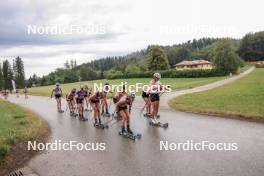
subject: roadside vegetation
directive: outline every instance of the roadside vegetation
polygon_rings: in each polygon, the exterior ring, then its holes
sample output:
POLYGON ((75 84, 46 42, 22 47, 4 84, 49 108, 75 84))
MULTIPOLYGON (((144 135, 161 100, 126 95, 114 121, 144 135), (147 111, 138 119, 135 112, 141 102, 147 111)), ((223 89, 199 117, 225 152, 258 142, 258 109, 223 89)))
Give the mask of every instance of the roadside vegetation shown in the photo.
POLYGON ((190 112, 211 114, 218 115, 237 117, 241 117, 249 119, 260 120, 264 120, 264 75, 264 68, 257 68, 254 72, 247 76, 237 81, 227 85, 211 90, 203 92, 185 95, 173 99, 168 103, 171 107, 177 110, 190 112))
POLYGON ((18 165, 24 164, 30 157, 29 156, 33 154, 26 150, 27 145, 27 141, 41 141, 47 136, 48 132, 48 128, 47 124, 40 119, 37 115, 32 112, 14 104, 4 101, 0 99, 0 107, 1 111, 0 120, 0 176, 5 172, 9 171, 14 168, 18 165))

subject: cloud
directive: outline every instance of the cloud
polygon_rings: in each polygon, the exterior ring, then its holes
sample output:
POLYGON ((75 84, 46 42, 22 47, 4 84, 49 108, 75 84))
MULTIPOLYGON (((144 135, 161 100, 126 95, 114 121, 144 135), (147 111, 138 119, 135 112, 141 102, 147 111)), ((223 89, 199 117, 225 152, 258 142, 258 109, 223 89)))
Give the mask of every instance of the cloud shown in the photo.
POLYGON ((58 67, 62 66, 65 61, 71 59, 77 59, 77 63, 81 63, 107 56, 119 55, 123 55, 136 50, 145 48, 150 44, 170 45, 201 37, 230 37, 241 38, 245 33, 253 31, 264 30, 264 24, 261 22, 264 15, 262 8, 264 4, 262 0, 246 0, 237 2, 226 0, 204 0, 200 1, 194 0, 176 1, 178 0, 116 0, 112 1, 106 0, 41 0, 9 0, 0 2, 0 59, 11 59, 19 56, 23 58, 25 62, 27 77, 34 73, 41 75, 46 74, 58 67), (72 35, 62 34, 53 35, 49 34, 44 34, 28 35, 27 30, 28 25, 45 26, 54 26, 58 25, 68 27, 72 25, 80 26, 101 25, 105 26, 105 33, 100 33, 95 32, 89 33, 73 33, 72 35), (164 26, 168 28, 168 32, 159 30, 164 26))
POLYGON ((112 23, 109 23, 109 17, 112 14, 116 14, 123 10, 129 10, 129 4, 119 1, 112 3, 108 3, 102 0, 89 2, 90 1, 79 1, 79 4, 72 0, 66 2, 59 0, 55 1, 49 0, 42 1, 18 0, 12 0, 10 1, 0 1, 0 27, 0 45, 10 46, 17 45, 38 45, 75 43, 84 42, 93 42, 99 40, 111 40, 125 33, 121 32, 113 31, 111 27, 112 23), (96 31, 90 30, 77 36, 75 32, 71 35, 58 34, 60 35, 38 34, 34 34, 28 35, 28 25, 40 27, 50 26, 52 27, 59 26, 69 27, 73 25, 80 27, 92 25, 96 26, 101 25, 105 27, 105 32, 100 34, 96 31), (108 16, 104 15, 108 13, 108 16))

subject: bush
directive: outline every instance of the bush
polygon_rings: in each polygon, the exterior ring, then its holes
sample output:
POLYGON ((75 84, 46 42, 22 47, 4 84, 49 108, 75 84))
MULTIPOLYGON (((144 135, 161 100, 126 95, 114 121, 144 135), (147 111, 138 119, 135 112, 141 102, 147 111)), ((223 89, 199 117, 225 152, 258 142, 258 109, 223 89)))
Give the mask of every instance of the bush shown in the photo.
POLYGON ((6 145, 1 145, 0 148, 0 161, 1 161, 5 158, 9 151, 9 147, 6 145))
MULTIPOLYGON (((168 69, 170 70, 165 70, 155 71, 161 73, 162 77, 165 78, 191 78, 210 77, 223 76, 227 74, 215 69, 209 70, 201 70, 203 69, 195 70, 182 70, 168 69)), ((115 73, 112 69, 112 71, 107 73, 106 76, 107 79, 117 79, 136 78, 148 78, 153 76, 154 71, 148 71, 135 73, 124 73, 119 71, 115 71, 115 73)))
POLYGON ((264 64, 255 64, 255 67, 258 68, 264 68, 264 64))

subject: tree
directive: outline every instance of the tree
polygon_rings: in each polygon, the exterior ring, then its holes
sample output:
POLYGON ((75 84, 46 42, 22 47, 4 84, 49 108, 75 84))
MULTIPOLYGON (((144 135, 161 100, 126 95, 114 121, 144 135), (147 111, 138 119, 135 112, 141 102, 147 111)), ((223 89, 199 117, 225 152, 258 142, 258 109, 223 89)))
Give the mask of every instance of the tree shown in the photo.
POLYGON ((74 67, 74 60, 70 60, 70 66, 72 70, 74 67))
POLYGON ((240 66, 241 66, 243 62, 242 61, 236 53, 229 40, 225 39, 224 39, 222 40, 221 40, 216 43, 213 55, 213 62, 217 70, 227 74, 230 73, 236 73, 239 67, 240 66))
POLYGON ((3 63, 3 75, 4 85, 4 89, 12 89, 12 85, 13 73, 11 67, 11 66, 8 60, 5 60, 3 63))
POLYGON ((98 78, 97 74, 92 68, 88 67, 84 68, 86 67, 82 67, 80 70, 80 76, 82 81, 84 81, 93 80, 98 78))
POLYGON ((126 70, 127 73, 139 73, 140 71, 140 69, 137 65, 133 64, 129 64, 131 65, 127 65, 126 70))
POLYGON ((3 77, 2 66, 0 62, 0 91, 2 89, 4 85, 3 77))
POLYGON ((264 31, 260 32, 254 33, 250 33, 244 36, 242 40, 241 44, 238 50, 238 52, 241 58, 246 61, 257 61, 264 60, 264 31))
POLYGON ((156 45, 153 45, 148 47, 147 62, 147 68, 150 70, 164 70, 169 68, 169 64, 166 53, 165 52, 160 46, 156 45))
POLYGON ((22 59, 18 56, 13 62, 13 63, 14 79, 18 88, 23 88, 25 85, 25 79, 24 64, 22 59))
POLYGON ((77 66, 77 62, 78 61, 74 60, 74 68, 78 67, 77 66))
POLYGON ((70 65, 68 59, 64 64, 64 66, 66 69, 70 69, 70 65))

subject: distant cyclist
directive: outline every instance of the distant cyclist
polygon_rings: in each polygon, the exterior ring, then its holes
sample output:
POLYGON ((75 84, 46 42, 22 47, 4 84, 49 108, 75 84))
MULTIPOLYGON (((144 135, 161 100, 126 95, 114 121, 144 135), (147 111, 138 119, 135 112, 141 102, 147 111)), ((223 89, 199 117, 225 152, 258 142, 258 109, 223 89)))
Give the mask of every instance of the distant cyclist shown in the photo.
POLYGON ((52 99, 53 97, 53 93, 55 96, 55 97, 57 104, 57 110, 59 113, 63 113, 64 112, 61 108, 62 104, 61 106, 62 91, 62 89, 60 88, 60 84, 58 83, 56 83, 55 87, 52 91, 51 96, 52 99))

